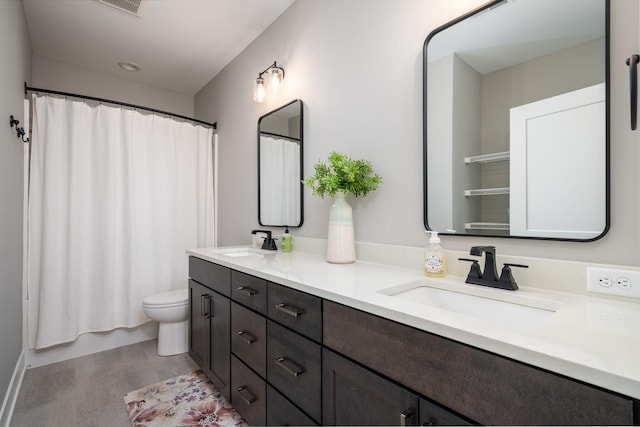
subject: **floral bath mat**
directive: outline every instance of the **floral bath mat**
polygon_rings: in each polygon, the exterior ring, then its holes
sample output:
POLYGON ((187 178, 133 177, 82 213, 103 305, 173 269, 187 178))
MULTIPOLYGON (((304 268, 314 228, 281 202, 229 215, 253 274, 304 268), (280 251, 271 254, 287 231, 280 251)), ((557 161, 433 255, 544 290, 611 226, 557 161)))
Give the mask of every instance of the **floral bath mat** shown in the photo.
POLYGON ((186 427, 197 426, 218 427, 246 426, 245 422, 220 393, 201 370, 197 370, 191 373, 173 378, 128 393, 123 397, 132 427, 186 427))

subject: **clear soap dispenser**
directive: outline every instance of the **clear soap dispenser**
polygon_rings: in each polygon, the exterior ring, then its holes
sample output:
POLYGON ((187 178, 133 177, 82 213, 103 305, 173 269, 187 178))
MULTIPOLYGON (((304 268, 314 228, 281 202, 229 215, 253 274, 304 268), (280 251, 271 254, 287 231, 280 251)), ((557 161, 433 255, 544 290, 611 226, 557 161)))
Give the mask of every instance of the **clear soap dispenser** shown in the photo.
POLYGON ((431 231, 431 236, 425 251, 424 270, 426 276, 431 277, 444 277, 446 273, 446 260, 443 249, 441 245, 441 241, 436 231, 431 231))

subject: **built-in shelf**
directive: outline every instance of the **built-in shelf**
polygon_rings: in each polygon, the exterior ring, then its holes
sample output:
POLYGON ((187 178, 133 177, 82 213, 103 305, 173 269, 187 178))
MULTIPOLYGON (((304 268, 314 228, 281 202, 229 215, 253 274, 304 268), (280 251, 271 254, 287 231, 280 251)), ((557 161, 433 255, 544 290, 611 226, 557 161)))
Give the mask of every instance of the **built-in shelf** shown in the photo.
POLYGON ((470 230, 509 230, 511 226, 507 223, 503 223, 481 222, 473 222, 471 223, 465 223, 465 229, 470 230))
POLYGON ((509 160, 510 158, 510 152, 503 152, 493 153, 475 156, 467 157, 464 158, 464 162, 467 164, 482 163, 489 163, 493 162, 509 160))
POLYGON ((496 195, 509 194, 510 190, 509 187, 504 187, 500 188, 496 188, 478 189, 465 190, 464 194, 468 197, 469 196, 477 196, 496 195))

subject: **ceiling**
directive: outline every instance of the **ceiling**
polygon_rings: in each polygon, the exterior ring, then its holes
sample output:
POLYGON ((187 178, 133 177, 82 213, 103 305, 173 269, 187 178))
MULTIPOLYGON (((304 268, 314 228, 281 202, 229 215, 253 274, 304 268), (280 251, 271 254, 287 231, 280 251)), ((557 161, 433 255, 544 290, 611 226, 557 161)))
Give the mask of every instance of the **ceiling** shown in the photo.
POLYGON ((141 16, 136 16, 95 0, 23 0, 26 19, 33 52, 36 55, 99 72, 174 91, 182 94, 193 95, 214 77, 292 4, 294 0, 143 0, 141 16), (135 63, 142 69, 138 72, 124 71, 117 64, 122 61, 135 63))

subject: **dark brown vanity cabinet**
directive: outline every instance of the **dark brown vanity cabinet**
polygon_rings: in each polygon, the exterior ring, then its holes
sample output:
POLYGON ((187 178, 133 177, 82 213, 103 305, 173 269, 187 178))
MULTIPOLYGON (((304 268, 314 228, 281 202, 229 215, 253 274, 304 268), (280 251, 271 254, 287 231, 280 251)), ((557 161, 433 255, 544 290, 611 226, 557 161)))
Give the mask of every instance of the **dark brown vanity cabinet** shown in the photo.
POLYGON ((474 421, 488 425, 633 425, 633 399, 610 392, 479 349, 395 322, 338 304, 326 301, 323 305, 323 343, 332 349, 474 421))
POLYGON ((230 302, 229 298, 231 273, 230 269, 193 257, 189 257, 189 291, 190 307, 189 330, 189 354, 202 369, 227 400, 230 396, 230 302))
POLYGON ((628 425, 640 422, 638 401, 492 353, 243 273, 192 257, 190 261, 190 310, 189 353, 250 425, 463 425, 471 422, 492 425, 628 425))

